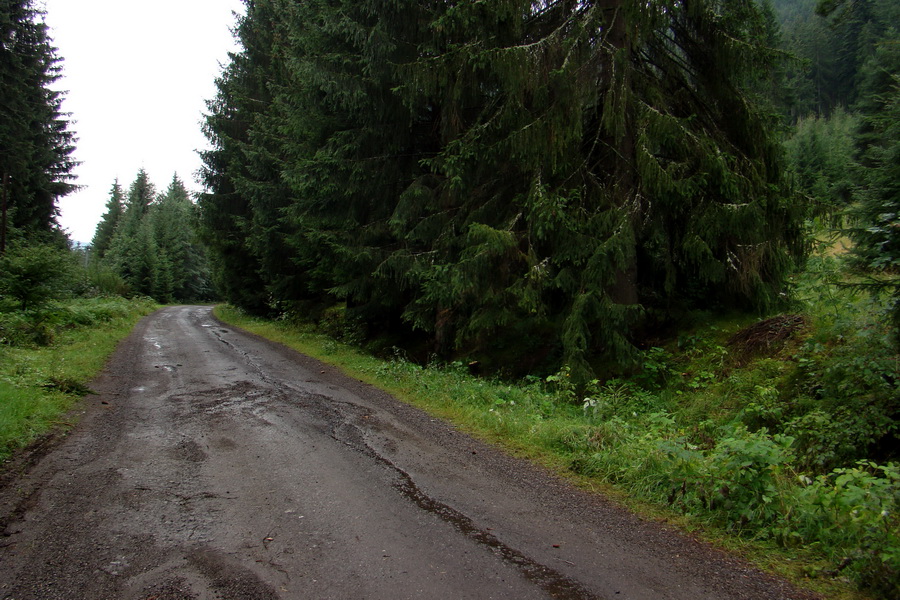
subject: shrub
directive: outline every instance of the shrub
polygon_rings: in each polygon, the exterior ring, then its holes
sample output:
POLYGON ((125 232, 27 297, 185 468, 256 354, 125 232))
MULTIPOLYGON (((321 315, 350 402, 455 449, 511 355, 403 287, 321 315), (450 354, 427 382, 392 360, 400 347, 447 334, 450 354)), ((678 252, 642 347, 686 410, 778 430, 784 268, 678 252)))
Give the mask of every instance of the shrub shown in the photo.
POLYGON ((689 512, 708 510, 719 514, 719 518, 732 527, 744 527, 751 523, 755 529, 772 522, 781 510, 778 502, 781 473, 787 468, 793 457, 791 447, 794 439, 779 434, 771 435, 764 429, 754 432, 749 431, 741 424, 735 424, 723 431, 719 440, 711 450, 704 452, 682 438, 660 442, 660 449, 669 460, 673 483, 669 500, 682 506, 689 512))
POLYGON ((49 300, 63 297, 67 294, 73 279, 74 266, 71 255, 68 251, 45 245, 26 247, 11 247, 0 259, 0 295, 16 302, 19 309, 24 311, 40 307, 49 300))
POLYGON ((892 462, 882 466, 870 461, 861 461, 854 467, 837 469, 814 480, 804 478, 805 487, 797 494, 796 529, 805 542, 823 544, 832 548, 833 559, 838 565, 835 572, 845 570, 862 585, 875 589, 887 597, 900 598, 900 465, 892 462))
POLYGON ((117 273, 110 268, 98 265, 91 265, 85 272, 86 289, 83 295, 88 296, 115 296, 128 297, 132 295, 132 290, 126 281, 117 273))
POLYGON ((45 346, 50 344, 54 337, 53 328, 43 319, 43 313, 35 311, 26 312, 17 311, 13 312, 0 312, 0 344, 11 346, 45 346))

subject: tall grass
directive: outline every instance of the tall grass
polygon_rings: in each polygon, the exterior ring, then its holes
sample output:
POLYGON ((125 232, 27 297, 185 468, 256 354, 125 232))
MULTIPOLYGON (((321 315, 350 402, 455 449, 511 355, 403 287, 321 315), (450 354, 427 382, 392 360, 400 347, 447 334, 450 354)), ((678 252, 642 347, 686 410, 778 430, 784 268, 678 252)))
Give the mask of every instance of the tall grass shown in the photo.
POLYGON ((52 303, 37 311, 0 313, 0 460, 7 458, 15 449, 23 447, 55 426, 70 426, 69 422, 63 422, 63 416, 88 389, 89 382, 101 369, 119 341, 129 333, 138 319, 152 311, 156 306, 145 300, 128 300, 121 298, 91 298, 52 303))

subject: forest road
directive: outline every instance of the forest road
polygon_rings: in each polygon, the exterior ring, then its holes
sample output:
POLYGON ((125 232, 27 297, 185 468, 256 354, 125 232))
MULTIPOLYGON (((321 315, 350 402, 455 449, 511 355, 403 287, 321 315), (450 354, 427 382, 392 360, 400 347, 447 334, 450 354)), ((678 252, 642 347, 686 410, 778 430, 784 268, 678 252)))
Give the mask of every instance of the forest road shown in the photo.
POLYGON ((216 321, 207 306, 165 308, 144 319, 121 345, 83 403, 81 420, 70 434, 19 460, 17 474, 6 473, 0 494, 0 598, 17 600, 313 599, 598 598, 603 600, 814 598, 706 545, 631 515, 603 499, 574 488, 526 462, 508 456, 387 395, 314 360, 216 321))

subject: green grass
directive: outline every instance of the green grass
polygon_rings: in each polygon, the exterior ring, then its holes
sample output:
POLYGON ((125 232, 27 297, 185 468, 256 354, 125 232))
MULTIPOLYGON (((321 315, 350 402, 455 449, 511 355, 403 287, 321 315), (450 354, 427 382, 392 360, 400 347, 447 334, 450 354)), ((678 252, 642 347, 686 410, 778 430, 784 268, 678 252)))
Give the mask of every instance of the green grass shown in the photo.
MULTIPOLYGON (((347 374, 387 390, 404 401, 457 424, 461 429, 545 465, 583 487, 600 491, 645 514, 674 524, 752 559, 760 565, 833 598, 892 597, 899 544, 895 534, 900 503, 900 480, 892 479, 890 468, 850 461, 845 470, 811 470, 801 467, 799 442, 789 434, 800 432, 804 407, 796 401, 797 389, 804 390, 805 362, 835 370, 836 358, 823 355, 815 339, 836 335, 823 330, 834 323, 814 324, 772 357, 759 357, 740 365, 729 358, 725 340, 745 322, 721 321, 647 355, 653 367, 632 381, 596 382, 585 390, 575 390, 565 370, 545 381, 533 378, 516 384, 472 377, 462 363, 420 366, 400 358, 384 362, 317 332, 313 326, 253 319, 225 305, 215 312, 223 320, 340 367, 347 374)), ((862 331, 861 322, 872 320, 864 301, 843 297, 844 342, 837 345, 838 359, 848 344, 857 344, 857 352, 869 351, 868 340, 851 341, 849 330, 862 331)), ((835 383, 835 390, 847 388, 846 380, 835 383)))
POLYGON ((70 395, 60 392, 50 393, 40 389, 18 387, 0 380, 0 449, 0 457, 6 458, 12 449, 20 447, 38 436, 52 426, 71 405, 72 399, 70 395))
POLYGON ((66 414, 86 391, 90 380, 100 371, 120 340, 129 333, 140 318, 155 309, 155 305, 144 300, 131 301, 118 298, 94 298, 66 301, 46 308, 39 313, 26 315, 5 313, 0 321, 0 332, 7 343, 0 344, 0 460, 6 459, 14 451, 25 446, 54 427, 73 425, 64 420, 66 414), (39 332, 39 341, 34 341, 33 331, 39 332), (18 342, 11 346, 12 338, 18 342))

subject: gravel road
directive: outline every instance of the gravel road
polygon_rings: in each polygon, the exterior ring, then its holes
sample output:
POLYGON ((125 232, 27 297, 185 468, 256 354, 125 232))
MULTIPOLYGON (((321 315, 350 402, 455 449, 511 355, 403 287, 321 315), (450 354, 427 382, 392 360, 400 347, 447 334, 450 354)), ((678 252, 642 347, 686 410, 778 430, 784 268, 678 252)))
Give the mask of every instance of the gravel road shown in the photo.
POLYGON ((815 598, 710 547, 630 514, 599 497, 578 490, 525 462, 508 456, 375 389, 314 360, 216 321, 207 306, 167 307, 143 320, 122 344, 84 402, 78 426, 67 436, 50 440, 8 464, 0 489, 0 599, 87 599, 386 599, 439 598, 687 599, 694 600, 815 598))

